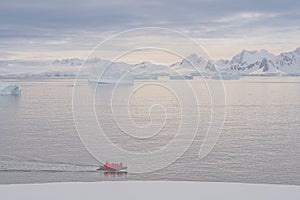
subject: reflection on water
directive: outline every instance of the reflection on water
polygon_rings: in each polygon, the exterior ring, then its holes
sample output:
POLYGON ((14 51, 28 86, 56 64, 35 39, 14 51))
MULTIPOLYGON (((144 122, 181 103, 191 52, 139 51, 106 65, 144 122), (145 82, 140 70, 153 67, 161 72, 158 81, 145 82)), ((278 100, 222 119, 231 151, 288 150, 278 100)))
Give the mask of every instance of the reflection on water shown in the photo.
POLYGON ((127 176, 127 172, 104 172, 104 176, 117 177, 121 177, 125 176, 126 177, 127 176))
POLYGON ((0 109, 2 112, 15 111, 18 106, 19 103, 22 97, 20 96, 22 95, 6 95, 4 96, 0 95, 0 109))
MULTIPOLYGON (((7 133, 9 132, 11 127, 9 127, 9 125, 13 126, 16 119, 19 105, 22 97, 17 95, 11 95, 1 96, 0 94, 0 131, 2 131, 2 133, 7 133)), ((2 134, 1 137, 3 137, 2 134)))
MULTIPOLYGON (((285 77, 273 78, 252 78, 243 78, 238 81, 224 81, 227 98, 227 114, 221 137, 211 153, 204 159, 200 160, 198 156, 199 149, 203 141, 203 137, 207 130, 210 110, 208 106, 210 101, 201 82, 190 81, 199 93, 199 98, 202 103, 199 105, 201 124, 192 145, 178 160, 162 169, 151 173, 136 174, 132 173, 125 174, 115 173, 100 173, 95 170, 101 163, 93 158, 86 150, 79 139, 74 122, 72 112, 72 92, 73 88, 79 88, 87 93, 93 92, 95 88, 83 80, 75 87, 68 87, 75 80, 69 79, 25 80, 12 80, 19 82, 22 88, 22 96, 0 96, 0 169, 6 168, 0 172, 0 183, 23 183, 65 181, 135 180, 179 180, 240 182, 257 183, 269 183, 300 184, 300 77, 289 78, 285 77), (12 158, 7 160, 1 159, 4 157, 12 158), (46 171, 54 168, 54 172, 46 171), (28 162, 34 158, 35 162, 28 162)), ((167 122, 163 134, 153 139, 151 143, 144 142, 138 143, 138 138, 134 144, 116 137, 119 133, 105 109, 106 102, 110 102, 110 86, 106 86, 105 91, 97 90, 96 97, 96 105, 97 115, 105 129, 111 130, 109 137, 120 147, 133 151, 141 150, 141 147, 151 147, 155 150, 159 145, 163 145, 173 137, 174 132, 172 123, 177 124, 177 112, 174 99, 166 97, 167 107, 175 114, 167 116, 172 120, 167 122)), ((139 98, 150 96, 156 97, 148 93, 137 97, 133 99, 138 107, 133 107, 132 116, 140 126, 146 126, 149 121, 142 103, 148 105, 147 101, 140 102, 139 98)), ((179 139, 183 141, 190 135, 187 128, 187 133, 179 139)), ((82 104, 82 113, 84 113, 89 105, 82 104)), ((122 113, 118 113, 119 120, 123 120, 122 113)), ((180 81, 176 81, 176 87, 180 87, 180 81)), ((159 101, 164 101, 161 95, 159 101)), ((130 166, 129 162, 125 161, 126 165, 130 166)), ((187 95, 186 102, 190 101, 187 95)))

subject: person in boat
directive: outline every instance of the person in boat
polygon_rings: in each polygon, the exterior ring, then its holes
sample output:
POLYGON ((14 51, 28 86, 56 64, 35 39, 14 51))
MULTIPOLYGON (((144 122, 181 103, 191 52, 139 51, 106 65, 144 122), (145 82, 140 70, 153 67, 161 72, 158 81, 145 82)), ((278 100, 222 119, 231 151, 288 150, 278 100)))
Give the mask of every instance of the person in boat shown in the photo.
POLYGON ((111 164, 106 161, 106 162, 103 166, 104 169, 118 169, 123 168, 123 164, 121 163, 116 164, 114 163, 111 164))

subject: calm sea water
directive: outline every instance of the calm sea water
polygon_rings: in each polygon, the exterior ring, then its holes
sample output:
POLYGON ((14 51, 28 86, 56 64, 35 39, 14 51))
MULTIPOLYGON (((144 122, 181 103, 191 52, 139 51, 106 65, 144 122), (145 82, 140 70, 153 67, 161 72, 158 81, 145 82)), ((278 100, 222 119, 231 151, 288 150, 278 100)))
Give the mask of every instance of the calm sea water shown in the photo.
MULTIPOLYGON (((134 85, 122 85, 116 89, 111 85, 101 85, 89 84, 83 78, 74 85, 74 79, 17 79, 4 81, 18 82, 22 89, 22 96, 0 96, 0 184, 73 181, 134 180, 179 180, 259 183, 300 184, 300 77, 261 78, 247 77, 240 80, 224 81, 226 100, 226 116, 220 137, 211 152, 203 159, 199 158, 198 154, 210 124, 212 108, 210 94, 204 81, 200 80, 189 81, 187 86, 193 88, 194 94, 187 90, 186 81, 173 81, 156 83, 146 82, 139 82, 134 85), (154 165, 164 167, 153 172, 118 174, 109 174, 95 171, 100 162, 90 154, 82 143, 79 136, 83 137, 97 131, 91 121, 96 118, 101 129, 115 146, 128 152, 144 154, 159 151, 175 138, 178 143, 177 148, 170 151, 181 151, 182 146, 191 143, 174 162, 163 163, 169 159, 169 154, 161 154, 154 160, 146 157, 138 162, 126 157, 114 158, 114 154, 105 146, 106 141, 98 140, 97 135, 90 135, 90 142, 97 147, 98 153, 103 153, 103 157, 122 162, 132 170, 140 163, 139 169, 154 165), (74 89, 76 105, 72 107, 72 93, 74 89), (199 118, 199 126, 195 133, 195 120, 199 118), (179 129, 183 134, 179 137, 175 137, 179 129), (94 110, 94 116, 89 114, 94 110), (194 104, 197 96, 198 103, 194 104)), ((224 104, 224 95, 217 96, 217 104, 214 108, 217 113, 214 117, 222 120, 222 109, 218 110, 224 104)), ((219 84, 217 80, 211 81, 210 85, 219 84)))

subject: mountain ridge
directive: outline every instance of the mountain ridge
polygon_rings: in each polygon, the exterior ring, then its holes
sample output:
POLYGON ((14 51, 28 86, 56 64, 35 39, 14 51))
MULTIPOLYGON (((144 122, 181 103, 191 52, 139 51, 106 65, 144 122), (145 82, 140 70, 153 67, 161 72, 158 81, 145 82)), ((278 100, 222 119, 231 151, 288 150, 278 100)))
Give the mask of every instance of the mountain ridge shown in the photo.
POLYGON ((57 59, 53 61, 40 62, 34 61, 20 61, 16 60, 10 61, 0 61, 0 77, 13 76, 18 76, 18 73, 24 76, 29 76, 33 74, 37 76, 75 76, 78 69, 83 66, 87 68, 84 75, 96 74, 106 67, 112 68, 106 72, 112 76, 129 71, 135 76, 144 77, 150 77, 162 75, 167 75, 171 76, 178 75, 197 76, 201 75, 210 76, 217 72, 224 73, 230 73, 239 74, 243 76, 261 76, 265 75, 276 76, 280 75, 293 76, 300 76, 300 46, 294 50, 280 53, 279 55, 275 55, 264 49, 251 51, 245 49, 235 55, 230 59, 224 59, 214 60, 203 57, 193 53, 187 56, 179 62, 168 65, 155 64, 148 61, 144 61, 136 64, 130 64, 123 62, 113 62, 97 57, 85 60, 78 58, 73 58, 57 59))

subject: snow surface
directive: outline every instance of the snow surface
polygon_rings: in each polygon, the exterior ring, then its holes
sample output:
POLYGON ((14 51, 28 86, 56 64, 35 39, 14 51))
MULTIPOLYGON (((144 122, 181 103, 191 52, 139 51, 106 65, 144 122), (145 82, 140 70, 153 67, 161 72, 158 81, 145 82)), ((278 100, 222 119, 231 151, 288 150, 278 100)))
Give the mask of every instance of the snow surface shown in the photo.
POLYGON ((225 60, 223 59, 214 61, 194 53, 181 60, 181 62, 177 62, 168 66, 164 65, 155 64, 147 61, 135 64, 129 64, 122 62, 113 62, 97 58, 92 58, 85 61, 77 58, 73 58, 50 61, 22 61, 18 60, 0 61, 0 77, 49 77, 76 76, 80 68, 80 76, 86 76, 93 81, 98 80, 100 75, 104 80, 118 80, 122 75, 126 74, 133 79, 157 79, 158 76, 179 76, 183 77, 198 76, 213 77, 216 72, 231 74, 238 74, 242 76, 300 76, 300 48, 297 48, 296 50, 275 55, 266 50, 254 51, 244 50, 237 55, 233 56, 231 60, 225 60), (106 73, 102 74, 103 70, 106 73))
POLYGON ((16 83, 0 82, 0 95, 19 95, 21 93, 21 89, 20 88, 16 83))
POLYGON ((252 51, 244 50, 243 51, 235 56, 231 59, 231 62, 240 64, 241 65, 249 64, 254 63, 259 60, 266 58, 269 60, 274 59, 276 56, 269 52, 265 50, 256 51, 252 51))
POLYGON ((87 199, 91 200, 96 199, 107 199, 112 200, 117 199, 132 200, 136 199, 151 200, 166 200, 170 199, 172 200, 193 199, 197 200, 202 199, 227 200, 280 200, 285 199, 292 200, 296 200, 300 199, 300 186, 284 185, 247 184, 239 183, 226 183, 188 182, 154 181, 130 181, 118 182, 114 182, 76 183, 25 184, 15 185, 0 185, 0 189, 1 199, 10 200, 17 200, 21 199, 32 200, 78 200, 87 199))
POLYGON ((269 76, 273 76, 300 75, 300 48, 293 51, 285 53, 281 53, 280 55, 276 56, 272 54, 265 50, 257 51, 247 51, 245 50, 240 53, 232 58, 231 61, 227 61, 219 62, 223 69, 240 72, 243 75, 269 76))
POLYGON ((129 84, 133 83, 133 76, 131 72, 129 70, 131 66, 129 64, 121 62, 112 62, 105 60, 98 60, 94 59, 95 62, 90 62, 89 60, 85 67, 89 69, 89 79, 88 77, 89 82, 102 83, 124 83, 129 84))

